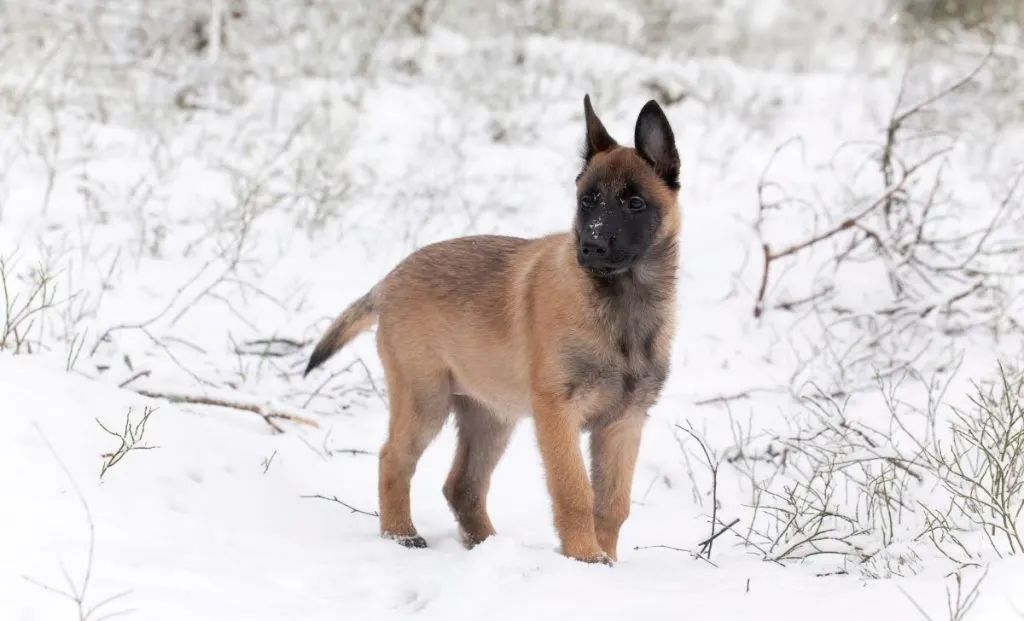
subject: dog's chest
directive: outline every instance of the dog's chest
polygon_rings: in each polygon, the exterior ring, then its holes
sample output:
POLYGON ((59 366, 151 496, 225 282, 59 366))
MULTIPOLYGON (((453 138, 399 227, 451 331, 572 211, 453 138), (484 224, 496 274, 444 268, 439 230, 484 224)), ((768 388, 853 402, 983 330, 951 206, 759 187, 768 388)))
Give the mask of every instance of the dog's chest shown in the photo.
POLYGON ((667 374, 668 362, 657 340, 665 336, 654 326, 633 325, 629 329, 607 334, 610 339, 605 342, 589 343, 582 341, 570 344, 562 354, 565 373, 565 396, 574 407, 579 409, 588 427, 609 423, 631 410, 645 411, 658 399, 667 374))
POLYGON ((660 392, 667 374, 668 360, 664 359, 658 340, 663 337, 658 329, 653 328, 646 330, 635 330, 620 336, 620 340, 617 344, 617 363, 612 366, 621 376, 621 386, 624 401, 645 408, 653 404, 660 392))

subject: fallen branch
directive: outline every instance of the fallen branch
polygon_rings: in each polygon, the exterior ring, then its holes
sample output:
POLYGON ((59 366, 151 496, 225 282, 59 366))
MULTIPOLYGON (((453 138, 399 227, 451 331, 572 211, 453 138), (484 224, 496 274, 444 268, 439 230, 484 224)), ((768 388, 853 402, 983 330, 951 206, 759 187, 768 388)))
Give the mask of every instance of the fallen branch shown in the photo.
POLYGON ((351 513, 355 513, 373 517, 379 517, 379 515, 376 511, 370 512, 358 509, 333 496, 328 497, 320 494, 313 495, 301 495, 300 498, 312 498, 325 500, 339 504, 350 510, 351 513))
POLYGON ((754 399, 754 393, 780 393, 785 392, 781 389, 759 387, 755 387, 738 392, 699 399, 692 402, 693 406, 706 406, 720 404, 726 404, 735 401, 754 399))
POLYGON ((361 449, 349 448, 344 449, 328 449, 328 455, 341 454, 345 454, 353 456, 371 456, 376 455, 376 453, 369 451, 361 449))
POLYGON ((284 411, 283 407, 274 407, 265 403, 246 402, 242 400, 208 396, 204 395, 192 395, 180 393, 155 391, 139 388, 132 388, 137 393, 147 397, 165 400, 172 403, 182 403, 196 405, 205 405, 249 412, 259 415, 276 433, 284 433, 283 429, 273 421, 278 420, 286 420, 298 424, 319 428, 319 423, 313 419, 303 415, 284 411))
POLYGON ((129 384, 143 377, 147 377, 151 375, 151 370, 143 370, 137 372, 122 382, 118 386, 121 388, 125 388, 129 384))
POLYGON ((655 545, 643 546, 635 546, 632 550, 637 551, 656 549, 664 549, 677 552, 683 552, 689 554, 696 560, 701 560, 718 569, 718 565, 700 553, 688 549, 660 544, 655 545))
POLYGON ((299 341, 292 339, 280 337, 282 338, 268 338, 252 340, 244 342, 235 348, 235 353, 239 355, 246 355, 262 357, 284 357, 294 354, 310 343, 307 341, 299 341))

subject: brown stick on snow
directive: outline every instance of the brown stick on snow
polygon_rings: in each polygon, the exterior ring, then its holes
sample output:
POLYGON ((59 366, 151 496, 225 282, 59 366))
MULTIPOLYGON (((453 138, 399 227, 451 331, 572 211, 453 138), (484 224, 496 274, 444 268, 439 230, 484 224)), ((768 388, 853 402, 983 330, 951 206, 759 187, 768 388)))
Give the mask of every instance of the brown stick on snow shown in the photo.
POLYGON ((141 389, 131 389, 144 396, 168 401, 172 403, 181 403, 213 406, 249 412, 259 415, 277 432, 282 434, 284 430, 273 420, 285 420, 295 423, 319 428, 319 423, 313 419, 300 415, 276 410, 267 405, 216 397, 167 392, 154 391, 141 389))

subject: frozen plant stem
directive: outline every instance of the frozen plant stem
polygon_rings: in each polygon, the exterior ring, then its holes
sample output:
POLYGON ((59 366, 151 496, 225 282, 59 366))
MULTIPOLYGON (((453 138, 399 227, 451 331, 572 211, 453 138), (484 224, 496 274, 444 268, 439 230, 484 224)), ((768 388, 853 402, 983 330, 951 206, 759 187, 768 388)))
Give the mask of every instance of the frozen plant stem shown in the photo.
MULTIPOLYGON (((964 592, 963 576, 962 571, 957 571, 953 576, 955 587, 952 591, 947 585, 946 593, 948 621, 962 621, 975 604, 979 595, 980 588, 988 573, 987 567, 980 577, 968 591, 964 592)), ((913 598, 900 585, 899 590, 911 603, 925 621, 939 621, 928 614, 918 602, 913 598)))
POLYGON ((717 512, 718 508, 718 476, 721 459, 713 458, 706 444, 696 433, 692 428, 692 424, 688 423, 689 428, 676 424, 676 428, 686 433, 696 441, 701 449, 712 477, 712 483, 711 498, 712 506, 710 519, 711 533, 709 537, 700 543, 700 553, 710 560, 714 541, 724 532, 737 522, 737 520, 719 532, 715 531, 718 520, 717 512))
POLYGON ((120 441, 120 445, 113 451, 103 455, 104 460, 99 476, 101 480, 109 469, 118 463, 130 452, 136 450, 150 450, 157 447, 142 443, 146 425, 155 408, 146 406, 141 419, 133 424, 131 419, 132 409, 128 410, 123 430, 119 432, 112 431, 97 419, 97 424, 106 432, 120 441))
POLYGON ((129 610, 116 611, 95 617, 101 610, 116 601, 129 595, 131 591, 124 591, 105 598, 93 604, 87 604, 88 593, 93 570, 95 546, 95 525, 91 511, 80 488, 67 467, 37 423, 32 422, 48 450, 68 479, 84 512, 89 533, 86 564, 80 584, 76 584, 62 563, 61 572, 68 586, 68 590, 50 586, 24 575, 24 579, 48 592, 67 599, 75 605, 78 621, 101 621, 130 612, 129 610))

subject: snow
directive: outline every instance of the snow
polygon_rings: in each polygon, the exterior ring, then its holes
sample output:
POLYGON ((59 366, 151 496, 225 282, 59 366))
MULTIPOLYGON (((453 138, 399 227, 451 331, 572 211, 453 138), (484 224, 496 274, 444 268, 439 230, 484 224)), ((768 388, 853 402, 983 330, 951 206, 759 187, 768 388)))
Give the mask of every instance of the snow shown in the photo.
MULTIPOLYGON (((337 495, 359 509, 375 507, 375 458, 365 455, 322 457, 319 434, 299 429, 271 436, 260 419, 231 411, 202 413, 162 403, 152 415, 146 434, 157 448, 130 453, 99 480, 99 455, 118 445, 95 421, 116 429, 128 407, 139 411, 148 401, 131 392, 56 371, 38 360, 17 358, 0 354, 0 380, 5 400, 3 490, 16 501, 5 511, 0 539, 1 618, 15 620, 70 618, 74 605, 34 583, 67 589, 60 567, 79 585, 87 565, 88 520, 75 488, 79 489, 96 528, 86 605, 125 593, 100 611, 131 610, 131 617, 146 619, 263 619, 400 618, 414 613, 424 618, 562 618, 566 615, 602 619, 637 618, 795 619, 903 619, 915 613, 900 587, 931 611, 943 604, 940 580, 900 580, 863 582, 850 577, 817 578, 729 552, 712 566, 683 553, 659 549, 630 551, 632 547, 677 539, 679 529, 695 532, 691 507, 678 495, 660 491, 637 505, 623 533, 626 551, 614 569, 577 563, 558 556, 534 447, 522 428, 495 478, 492 513, 502 533, 471 551, 464 550, 438 490, 452 445, 449 433, 427 452, 414 489, 415 514, 431 548, 413 551, 378 539, 374 520, 328 501, 299 497, 305 494, 337 495)), ((1024 570, 1019 558, 998 564, 971 619, 1003 619, 1011 600, 1023 605, 1013 583, 1024 570)), ((372 448, 384 419, 344 425, 345 447, 372 448)))
MULTIPOLYGON (((93 620, 121 611, 137 619, 537 618, 1010 620, 1024 618, 1024 560, 961 524, 970 559, 948 559, 926 538, 923 506, 945 512, 949 500, 931 477, 916 481, 890 462, 907 456, 959 406, 969 408, 972 382, 993 382, 995 362, 1020 357, 1021 284, 1011 252, 983 255, 975 267, 1000 272, 952 318, 926 309, 976 281, 942 281, 936 291, 894 259, 832 263, 845 246, 841 235, 772 269, 763 317, 754 317, 765 242, 776 251, 828 230, 886 190, 872 155, 898 99, 916 103, 972 70, 981 56, 972 38, 962 37, 960 55, 929 48, 935 59, 904 80, 905 49, 891 29, 862 47, 866 15, 885 2, 863 2, 847 17, 802 11, 800 1, 732 2, 718 14, 695 2, 693 34, 646 53, 643 17, 628 2, 565 3, 561 26, 544 27, 539 7, 475 25, 477 13, 454 10, 424 38, 402 35, 397 21, 384 16, 395 40, 376 46, 364 76, 351 75, 378 24, 310 23, 255 2, 215 56, 131 56, 136 48, 177 41, 178 12, 153 13, 142 32, 119 27, 125 15, 103 12, 94 27, 111 29, 104 44, 85 38, 57 47, 58 31, 34 23, 29 3, 10 8, 9 24, 22 25, 0 67, 0 188, 0 251, 12 310, 48 301, 17 333, 30 344, 0 356, 0 621, 74 619, 80 611, 59 592, 82 588, 93 620), (650 97, 663 98, 683 162, 679 324, 669 381, 647 424, 616 567, 589 566, 560 557, 531 423, 522 423, 495 474, 488 509, 500 535, 467 552, 440 491, 455 445, 450 425, 425 453, 413 482, 413 517, 430 548, 409 551, 377 535, 377 455, 387 427, 386 388, 371 336, 361 336, 309 377, 301 377, 310 348, 332 318, 415 247, 473 231, 534 236, 570 225, 586 92, 611 136, 630 145, 637 112, 650 97), (830 508, 857 517, 815 554, 798 542, 807 534, 772 515, 822 485, 822 463, 835 469, 830 508), (303 418, 267 421, 252 411, 165 401, 140 393, 217 397, 303 418), (99 475, 127 419, 136 423, 150 406, 143 444, 99 475), (957 570, 967 591, 982 578, 978 599, 961 618, 946 609, 957 570), (9 59, 38 57, 33 28, 60 52, 36 73, 9 59), (835 284, 834 310, 775 305, 816 295, 824 284, 835 284), (711 514, 740 525, 716 538, 710 560, 693 554, 712 531, 711 514), (906 313, 886 282, 896 272, 914 296, 906 313), (171 103, 186 85, 190 96, 220 98, 204 110, 171 103), (31 298, 39 272, 53 273, 52 287, 31 298), (794 454, 789 470, 777 467, 784 450, 794 454), (900 496, 888 505, 876 485, 900 496)), ((950 149, 911 180, 912 197, 926 196, 937 174, 947 206, 916 214, 936 237, 966 235, 999 215, 1000 227, 984 243, 1011 245, 1024 234, 1018 193, 997 208, 1020 169, 1021 117, 1012 115, 1014 95, 996 96, 1016 67, 1012 45, 996 68, 907 123, 906 162, 950 149)), ((955 263, 982 237, 972 237, 926 258, 955 263)))

